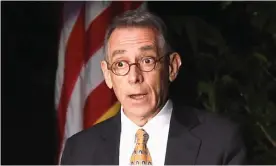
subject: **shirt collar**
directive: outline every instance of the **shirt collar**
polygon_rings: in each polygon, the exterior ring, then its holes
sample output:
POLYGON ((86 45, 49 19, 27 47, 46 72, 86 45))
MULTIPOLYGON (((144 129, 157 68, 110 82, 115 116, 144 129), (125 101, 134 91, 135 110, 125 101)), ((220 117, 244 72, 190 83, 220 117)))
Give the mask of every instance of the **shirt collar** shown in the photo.
POLYGON ((121 108, 121 118, 122 132, 127 131, 132 133, 128 133, 135 135, 136 131, 140 128, 142 128, 146 130, 148 132, 153 132, 161 130, 165 127, 169 125, 173 108, 173 105, 171 100, 169 99, 164 106, 157 115, 150 120, 142 127, 137 126, 137 125, 128 118, 124 113, 122 107, 121 108))

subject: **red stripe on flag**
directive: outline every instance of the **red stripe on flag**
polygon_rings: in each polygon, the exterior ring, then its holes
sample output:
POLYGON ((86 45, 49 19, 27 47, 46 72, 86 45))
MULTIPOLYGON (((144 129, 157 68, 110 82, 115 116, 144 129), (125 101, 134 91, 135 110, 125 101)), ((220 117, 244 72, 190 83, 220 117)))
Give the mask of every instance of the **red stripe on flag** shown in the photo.
POLYGON ((117 2, 112 2, 110 6, 103 11, 100 15, 93 20, 88 29, 86 33, 87 38, 86 43, 88 47, 88 56, 85 63, 91 58, 96 51, 100 49, 104 42, 104 40, 105 32, 112 19, 116 16, 122 13, 127 10, 132 9, 138 8, 141 4, 143 2, 119 2, 115 1, 117 2))
MULTIPOLYGON (((93 56, 96 51, 103 45, 105 32, 112 19, 116 16, 123 13, 127 10, 139 8, 138 7, 143 3, 138 1, 132 2, 134 1, 126 2, 119 2, 115 1, 117 2, 112 2, 110 6, 105 10, 94 20, 92 22, 86 34, 87 35, 87 39, 86 43, 89 49, 88 55, 93 56)), ((84 109, 84 128, 90 127, 117 101, 113 91, 109 90, 103 81, 100 86, 95 91, 91 92, 86 102, 84 109), (104 99, 99 100, 99 96, 103 96, 106 101, 101 101, 104 99), (102 89, 103 91, 98 90, 102 89)), ((88 61, 90 57, 85 61, 88 61)))
POLYGON ((117 99, 112 90, 111 90, 106 86, 105 82, 103 82, 91 93, 90 94, 88 98, 87 98, 84 110, 84 115, 85 113, 84 120, 84 127, 85 129, 92 126, 97 120, 102 115, 112 106, 116 103, 117 99))
POLYGON ((66 121, 66 114, 71 95, 76 82, 83 64, 85 52, 84 51, 85 24, 85 8, 86 7, 82 6, 80 13, 69 37, 67 44, 65 56, 65 64, 63 86, 62 85, 61 95, 58 108, 59 127, 60 141, 61 142, 63 141, 65 125, 66 121))

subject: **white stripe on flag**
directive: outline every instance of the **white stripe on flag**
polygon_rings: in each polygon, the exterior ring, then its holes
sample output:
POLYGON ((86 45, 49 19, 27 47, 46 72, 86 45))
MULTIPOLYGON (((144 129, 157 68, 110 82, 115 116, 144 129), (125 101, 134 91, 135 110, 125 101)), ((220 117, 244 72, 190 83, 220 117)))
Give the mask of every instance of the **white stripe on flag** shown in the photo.
POLYGON ((92 91, 100 84, 104 81, 104 80, 101 69, 100 62, 104 59, 103 52, 103 48, 101 48, 90 58, 86 65, 82 67, 80 74, 77 80, 72 93, 67 111, 66 132, 65 131, 66 139, 82 129, 83 120, 82 115, 80 112, 82 113, 87 98, 92 91))
POLYGON ((85 95, 85 101, 87 98, 93 90, 101 84, 104 80, 103 74, 101 68, 101 61, 104 60, 103 47, 102 47, 92 56, 91 57, 86 65, 85 69, 81 74, 82 76, 87 78, 86 82, 85 95))
POLYGON ((57 109, 59 104, 62 87, 63 83, 64 71, 65 65, 64 67, 65 54, 67 46, 67 43, 73 28, 76 22, 80 12, 82 4, 84 3, 78 2, 66 2, 68 3, 64 3, 63 14, 63 27, 61 31, 60 42, 59 41, 58 61, 58 65, 56 77, 55 97, 55 101, 56 109, 57 109))
POLYGON ((111 1, 87 1, 85 7, 85 28, 87 31, 89 27, 93 20, 102 13, 105 9, 109 7, 111 3, 111 1))

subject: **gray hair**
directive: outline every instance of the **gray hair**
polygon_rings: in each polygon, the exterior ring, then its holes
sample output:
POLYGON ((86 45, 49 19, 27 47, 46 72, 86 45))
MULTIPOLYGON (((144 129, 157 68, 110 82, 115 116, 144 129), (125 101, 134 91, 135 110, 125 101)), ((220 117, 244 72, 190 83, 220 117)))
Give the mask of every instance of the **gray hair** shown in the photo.
POLYGON ((145 10, 139 9, 139 8, 135 10, 130 10, 125 12, 121 15, 114 18, 107 30, 105 36, 104 42, 104 46, 103 50, 104 50, 105 59, 108 60, 107 48, 108 42, 109 39, 113 31, 117 28, 138 27, 147 27, 154 28, 159 33, 158 36, 158 47, 162 49, 161 51, 164 55, 167 54, 172 51, 172 49, 167 40, 167 28, 165 24, 162 20, 162 19, 155 15, 145 10))

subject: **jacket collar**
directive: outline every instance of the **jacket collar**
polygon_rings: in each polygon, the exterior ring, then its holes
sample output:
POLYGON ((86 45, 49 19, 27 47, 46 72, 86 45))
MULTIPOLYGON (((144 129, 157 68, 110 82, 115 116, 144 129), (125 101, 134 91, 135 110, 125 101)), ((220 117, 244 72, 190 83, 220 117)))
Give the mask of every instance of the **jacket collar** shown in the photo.
POLYGON ((196 114, 195 113, 192 108, 184 107, 182 107, 178 105, 174 105, 173 113, 171 119, 170 128, 168 138, 167 148, 166 152, 165 165, 193 165, 195 164, 199 149, 200 148, 201 140, 194 136, 191 130, 199 124, 199 121, 196 114))

